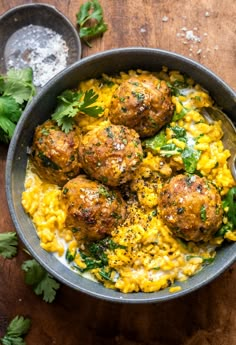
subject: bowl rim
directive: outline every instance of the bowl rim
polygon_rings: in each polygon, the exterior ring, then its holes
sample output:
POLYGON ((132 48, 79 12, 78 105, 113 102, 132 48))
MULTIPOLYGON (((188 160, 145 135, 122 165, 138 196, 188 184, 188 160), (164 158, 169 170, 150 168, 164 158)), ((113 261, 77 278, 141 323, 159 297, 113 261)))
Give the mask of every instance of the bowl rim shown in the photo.
MULTIPOLYGON (((128 47, 124 48, 116 48, 97 53, 82 59, 71 65, 51 79, 38 94, 34 98, 25 110, 17 125, 14 135, 10 143, 6 163, 6 193, 9 210, 18 235, 29 251, 36 260, 53 276, 59 281, 70 287, 94 297, 113 302, 128 303, 154 303, 168 301, 188 294, 208 284, 225 271, 228 267, 232 265, 236 259, 236 243, 232 243, 228 249, 230 258, 221 262, 221 266, 217 270, 211 269, 212 265, 204 267, 204 271, 206 271, 206 279, 195 283, 194 285, 173 293, 167 293, 167 295, 162 295, 160 291, 153 293, 130 293, 126 294, 119 292, 115 296, 109 295, 111 290, 104 288, 107 293, 96 292, 96 288, 88 290, 69 281, 55 272, 35 251, 22 232, 14 211, 13 199, 11 187, 11 176, 13 165, 14 152, 21 134, 21 131, 24 125, 25 120, 37 104, 38 100, 43 98, 53 87, 58 81, 62 79, 65 74, 71 73, 78 68, 80 68, 92 61, 96 62, 109 55, 114 55, 128 53, 136 54, 137 50, 141 52, 165 55, 168 55, 174 58, 180 59, 184 62, 193 65, 219 81, 229 94, 236 99, 236 94, 233 89, 214 73, 210 70, 197 62, 179 54, 173 52, 155 48, 135 47, 128 47)), ((196 274, 187 280, 195 281, 196 274)), ((185 283, 180 283, 181 287, 185 283)))

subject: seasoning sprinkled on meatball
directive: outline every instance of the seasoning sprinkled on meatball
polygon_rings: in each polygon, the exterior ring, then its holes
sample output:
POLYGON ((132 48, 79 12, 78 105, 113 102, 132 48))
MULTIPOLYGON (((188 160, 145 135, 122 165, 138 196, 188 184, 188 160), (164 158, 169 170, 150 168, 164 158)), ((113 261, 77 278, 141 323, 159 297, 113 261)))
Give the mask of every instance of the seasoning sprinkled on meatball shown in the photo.
POLYGON ((173 114, 174 107, 171 101, 171 92, 165 81, 160 80, 153 75, 142 75, 130 78, 122 82, 112 97, 109 113, 110 121, 114 124, 124 125, 137 131, 141 137, 149 137, 154 135, 165 125, 170 122, 173 114))
POLYGON ((89 176, 109 186, 117 186, 126 182, 132 179, 132 174, 142 161, 143 153, 139 136, 134 130, 123 126, 110 125, 105 127, 98 127, 86 133, 82 139, 80 144, 79 153, 81 163, 84 170, 89 176))
POLYGON ((119 192, 111 189, 96 181, 89 180, 85 175, 80 175, 65 184, 62 191, 62 195, 66 205, 67 209, 66 225, 73 230, 77 237, 81 239, 94 240, 100 239, 111 233, 111 231, 124 221, 126 214, 126 205, 119 192))
POLYGON ((180 174, 172 178, 169 183, 165 184, 161 192, 160 201, 160 213, 163 219, 176 236, 180 237, 188 241, 208 241, 220 227, 222 223, 223 212, 220 194, 217 190, 206 178, 197 176, 197 175, 188 176, 180 174))
POLYGON ((68 134, 64 133, 53 120, 49 120, 37 127, 34 135, 32 149, 32 159, 35 166, 40 177, 51 183, 54 183, 62 186, 70 179, 78 175, 80 171, 80 164, 78 160, 78 154, 79 140, 75 130, 70 131, 68 134))

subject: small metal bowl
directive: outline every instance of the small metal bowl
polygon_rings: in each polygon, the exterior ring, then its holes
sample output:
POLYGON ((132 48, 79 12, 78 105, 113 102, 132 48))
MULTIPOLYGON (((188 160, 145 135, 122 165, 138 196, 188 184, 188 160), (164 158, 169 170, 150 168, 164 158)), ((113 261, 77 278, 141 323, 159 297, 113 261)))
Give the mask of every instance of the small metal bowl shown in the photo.
POLYGON ((50 72, 53 77, 59 71, 58 60, 62 60, 63 49, 57 48, 56 54, 53 55, 53 46, 56 42, 49 36, 53 34, 57 35, 57 39, 60 38, 60 46, 65 43, 63 47, 65 56, 63 63, 60 68, 61 70, 79 60, 81 56, 81 42, 77 30, 67 18, 53 6, 39 3, 40 4, 28 4, 15 7, 3 14, 0 18, 0 30, 1 34, 0 47, 0 73, 6 73, 9 68, 23 68, 31 65, 30 54, 34 53, 34 58, 41 63, 36 74, 34 79, 36 86, 42 87, 51 77, 50 72), (40 84, 37 79, 40 75, 40 73, 44 75, 45 82, 40 84), (39 51, 44 52, 41 62, 40 59, 39 51), (39 48, 35 51, 30 47, 34 45, 39 48), (42 64, 49 65, 48 71, 42 64), (28 44, 30 39, 32 40, 32 45, 28 44), (51 39, 52 44, 49 45, 48 40, 51 39), (47 50, 45 48, 46 44, 47 50))
POLYGON ((226 114, 231 115, 231 120, 236 120, 236 94, 229 86, 211 71, 198 63, 180 55, 170 52, 156 49, 136 47, 132 48, 124 48, 107 51, 85 58, 69 67, 54 78, 45 86, 39 95, 35 97, 24 113, 17 126, 9 147, 6 168, 6 190, 9 209, 18 234, 26 247, 35 259, 51 274, 63 283, 75 289, 99 298, 115 302, 130 303, 146 303, 166 301, 185 295, 207 284, 218 276, 236 260, 236 243, 226 243, 219 248, 213 264, 207 266, 198 273, 184 282, 174 284, 182 287, 181 291, 170 293, 168 288, 157 292, 149 293, 131 293, 125 294, 111 289, 107 289, 103 285, 87 279, 68 269, 53 255, 40 248, 39 240, 31 219, 25 212, 21 204, 22 193, 24 189, 24 184, 27 160, 27 149, 31 144, 33 134, 37 125, 42 123, 51 116, 56 104, 56 97, 65 89, 77 87, 80 81, 99 77, 102 73, 111 74, 138 68, 151 71, 161 70, 163 65, 172 70, 177 70, 190 76, 207 90, 219 106, 221 106, 226 114))

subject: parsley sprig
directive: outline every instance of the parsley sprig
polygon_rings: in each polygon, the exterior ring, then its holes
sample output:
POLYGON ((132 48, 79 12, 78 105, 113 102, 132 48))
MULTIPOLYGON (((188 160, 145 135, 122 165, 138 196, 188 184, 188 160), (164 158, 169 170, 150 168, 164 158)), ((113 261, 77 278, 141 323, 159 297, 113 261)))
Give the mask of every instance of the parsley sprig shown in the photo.
POLYGON ((17 236, 15 232, 8 232, 4 233, 1 233, 0 236, 0 255, 4 258, 10 259, 10 258, 14 257, 17 253, 18 240, 17 236))
POLYGON ((23 338, 28 332, 30 328, 31 324, 31 320, 22 316, 16 316, 10 323, 7 328, 5 336, 0 339, 2 345, 26 345, 26 344, 23 338))
POLYGON ((99 106, 91 105, 96 102, 98 96, 93 89, 89 89, 84 93, 80 91, 65 90, 61 95, 57 97, 58 101, 58 104, 55 111, 52 115, 52 119, 56 121, 59 127, 66 133, 73 129, 74 117, 80 112, 89 115, 89 116, 97 118, 99 114, 103 112, 103 108, 99 106))
POLYGON ((104 21, 103 16, 103 10, 98 0, 90 0, 92 1, 88 1, 81 5, 81 6, 78 13, 76 14, 77 22, 80 28, 79 33, 80 36, 89 47, 92 45, 88 42, 92 39, 101 35, 105 32, 107 31, 107 25, 104 21))
POLYGON ((34 259, 30 260, 26 260, 22 265, 22 268, 25 273, 25 280, 26 284, 31 285, 36 295, 42 295, 45 302, 47 302, 52 303, 55 298, 57 289, 59 289, 60 285, 57 281, 56 282, 48 272, 34 259))
POLYGON ((12 69, 9 70, 6 75, 0 75, 0 141, 8 143, 12 137, 17 123, 21 115, 27 104, 36 93, 35 88, 33 84, 33 73, 31 68, 27 68, 18 70, 12 69))

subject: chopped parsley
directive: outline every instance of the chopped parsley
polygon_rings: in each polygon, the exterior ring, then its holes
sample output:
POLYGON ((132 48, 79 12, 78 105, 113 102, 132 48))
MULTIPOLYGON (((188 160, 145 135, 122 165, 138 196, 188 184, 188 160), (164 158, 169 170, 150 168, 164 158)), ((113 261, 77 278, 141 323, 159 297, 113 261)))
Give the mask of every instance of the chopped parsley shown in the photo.
POLYGON ((152 150, 150 151, 155 151, 162 146, 166 144, 167 140, 165 134, 165 130, 161 130, 158 134, 151 138, 145 140, 143 143, 146 148, 152 150))
POLYGON ((205 222, 207 218, 206 211, 206 206, 204 205, 202 205, 200 209, 200 214, 201 220, 205 222))
POLYGON ((112 251, 118 248, 125 249, 127 248, 114 242, 111 238, 112 237, 105 237, 104 239, 87 244, 85 250, 83 251, 80 250, 79 253, 82 260, 85 264, 86 266, 85 268, 81 268, 74 264, 73 265, 72 267, 78 270, 82 273, 96 268, 100 268, 104 271, 103 272, 107 270, 108 266, 108 260, 106 252, 107 250, 111 250, 112 251))
POLYGON ((151 138, 147 139, 143 142, 144 147, 153 152, 154 154, 157 153, 164 157, 170 157, 176 155, 181 155, 182 161, 183 159, 184 168, 187 173, 194 173, 197 167, 197 164, 201 154, 201 151, 194 149, 195 142, 194 138, 189 136, 184 128, 177 126, 170 127, 173 133, 172 139, 173 137, 185 143, 186 147, 183 149, 179 148, 176 144, 172 143, 167 143, 167 139, 165 133, 166 129, 161 130, 157 135, 151 138))

